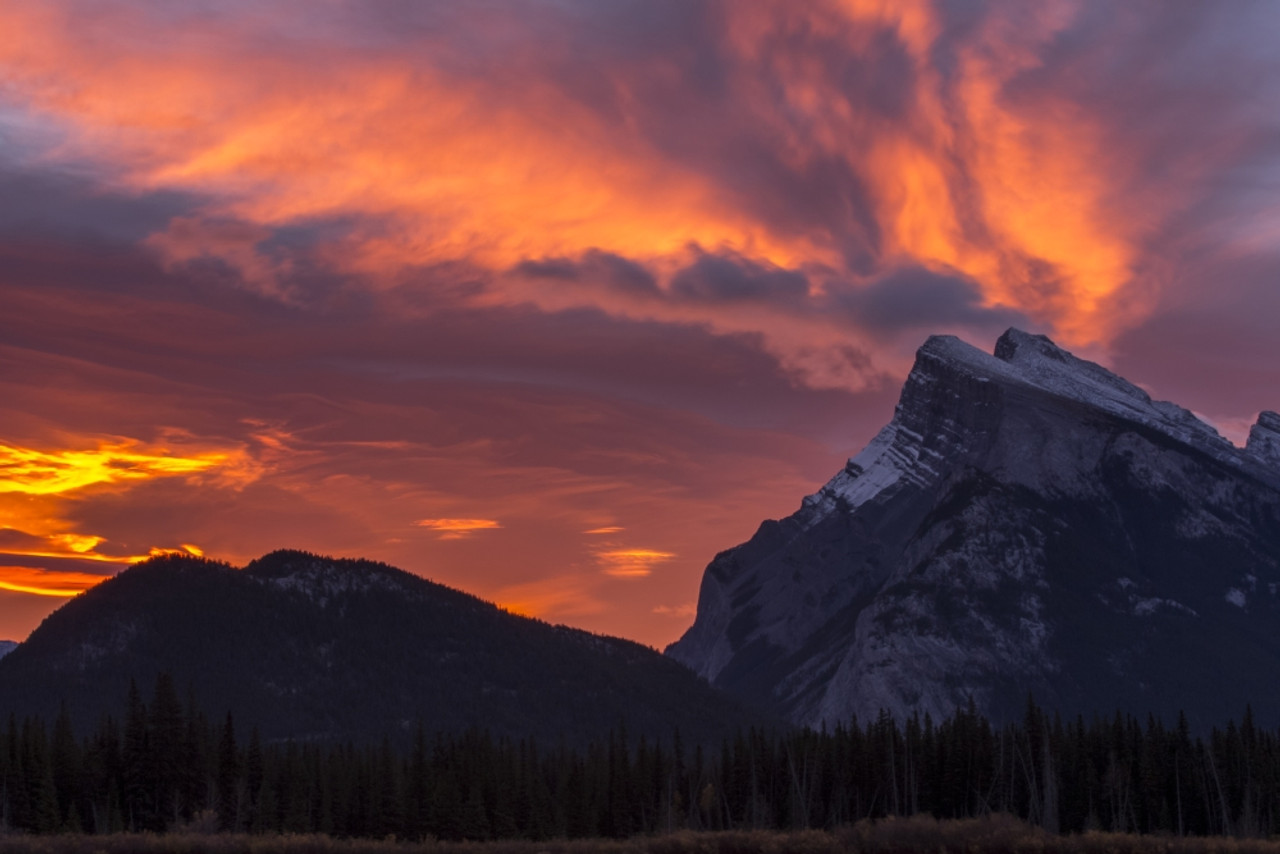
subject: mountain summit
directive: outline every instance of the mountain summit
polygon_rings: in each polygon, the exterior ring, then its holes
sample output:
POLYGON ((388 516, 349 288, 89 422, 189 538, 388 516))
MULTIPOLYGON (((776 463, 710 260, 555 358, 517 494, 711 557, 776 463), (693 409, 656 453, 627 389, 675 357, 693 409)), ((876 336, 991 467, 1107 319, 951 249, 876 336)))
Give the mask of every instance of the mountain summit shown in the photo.
POLYGON ((1123 378, 1063 350, 1047 338, 1010 328, 989 355, 951 336, 933 336, 920 348, 891 423, 790 518, 763 523, 750 541, 716 556, 704 574, 695 624, 666 652, 715 684, 800 723, 816 725, 873 717, 883 709, 901 717, 918 711, 939 718, 970 702, 996 719, 1020 715, 1028 694, 1063 713, 1184 711, 1203 727, 1240 714, 1247 702, 1280 723, 1280 415, 1264 411, 1241 450, 1182 407, 1156 400, 1123 378))

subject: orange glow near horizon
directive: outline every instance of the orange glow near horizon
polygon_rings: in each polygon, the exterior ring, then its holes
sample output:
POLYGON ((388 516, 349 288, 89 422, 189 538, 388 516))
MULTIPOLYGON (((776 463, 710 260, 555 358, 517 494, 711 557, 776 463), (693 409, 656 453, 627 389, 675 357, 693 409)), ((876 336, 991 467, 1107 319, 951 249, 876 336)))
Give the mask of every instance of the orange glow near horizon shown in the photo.
POLYGON ((559 576, 503 586, 493 598, 498 607, 520 616, 542 618, 553 615, 559 618, 578 618, 597 614, 605 610, 604 604, 592 593, 589 581, 578 576, 559 576))
POLYGON ((14 566, 0 566, 0 590, 54 598, 71 598, 111 577, 71 571, 53 571, 37 568, 14 566))
MULTIPOLYGON (((66 534, 33 535, 22 530, 22 535, 42 544, 34 547, 10 546, 0 548, 0 553, 13 556, 66 559, 124 565, 136 564, 153 557, 168 555, 182 555, 203 556, 203 551, 197 546, 185 544, 178 548, 151 547, 146 554, 118 555, 105 554, 95 551, 98 545, 105 541, 103 537, 66 534)), ((6 531, 19 531, 14 528, 0 527, 0 535, 6 531)), ((54 524, 60 524, 55 520, 50 520, 54 524)))
MULTIPOLYGON (((111 543, 103 534, 79 532, 67 515, 74 503, 92 495, 123 493, 157 479, 178 478, 207 485, 238 487, 256 478, 261 470, 242 448, 204 449, 181 453, 129 439, 87 441, 79 447, 45 450, 0 442, 0 519, 0 553, 19 558, 37 558, 128 566, 158 555, 176 554, 202 555, 200 546, 185 543, 179 548, 152 546, 142 553, 102 547, 111 543)), ((0 568, 0 589, 48 597, 72 596, 104 577, 68 570, 0 568)))

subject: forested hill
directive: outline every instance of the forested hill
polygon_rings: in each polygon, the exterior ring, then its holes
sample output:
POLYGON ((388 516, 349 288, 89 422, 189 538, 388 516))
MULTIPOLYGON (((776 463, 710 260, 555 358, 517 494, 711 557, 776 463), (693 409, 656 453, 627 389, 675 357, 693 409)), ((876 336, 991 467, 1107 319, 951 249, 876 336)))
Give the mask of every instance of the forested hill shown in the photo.
POLYGON ((420 722, 430 733, 481 727, 495 734, 581 741, 603 735, 624 719, 633 732, 666 737, 678 726, 690 740, 711 740, 758 719, 676 663, 641 645, 513 615, 477 598, 379 563, 322 558, 301 552, 283 551, 267 555, 240 571, 224 563, 189 557, 161 557, 138 565, 65 604, 0 664, 0 713, 40 714, 52 721, 64 700, 78 732, 96 724, 103 713, 123 714, 128 682, 151 685, 160 671, 170 673, 185 701, 188 694, 201 706, 231 711, 245 727, 257 726, 264 740, 390 739, 405 745, 420 722))

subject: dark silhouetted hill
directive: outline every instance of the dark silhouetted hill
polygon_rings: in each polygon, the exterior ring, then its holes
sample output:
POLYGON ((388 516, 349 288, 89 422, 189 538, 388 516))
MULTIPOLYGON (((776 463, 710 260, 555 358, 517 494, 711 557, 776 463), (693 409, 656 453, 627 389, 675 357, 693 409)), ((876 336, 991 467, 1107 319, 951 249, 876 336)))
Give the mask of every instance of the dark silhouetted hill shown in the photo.
POLYGON ((642 645, 513 615, 479 599, 383 564, 360 560, 335 560, 295 551, 277 551, 240 570, 223 563, 190 557, 162 557, 142 563, 68 602, 0 663, 0 712, 39 713, 51 720, 64 700, 79 728, 96 724, 102 713, 120 713, 132 679, 147 696, 158 672, 167 672, 210 715, 232 710, 241 730, 257 725, 265 739, 407 739, 422 721, 428 732, 483 728, 494 734, 580 741, 601 736, 624 720, 629 732, 668 739, 677 726, 688 741, 715 738, 753 719, 737 702, 709 687, 685 667, 642 645))

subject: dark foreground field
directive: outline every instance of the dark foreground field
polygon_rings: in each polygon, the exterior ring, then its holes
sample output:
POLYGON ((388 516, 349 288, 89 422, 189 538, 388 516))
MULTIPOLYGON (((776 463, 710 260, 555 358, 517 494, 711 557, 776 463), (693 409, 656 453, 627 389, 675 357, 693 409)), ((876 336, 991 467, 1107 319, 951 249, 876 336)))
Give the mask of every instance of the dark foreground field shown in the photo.
POLYGON ((684 832, 619 840, 580 840, 404 843, 390 839, 382 841, 337 839, 319 835, 289 835, 203 834, 195 833, 29 836, 0 836, 0 854, 314 854, 573 854, 1280 854, 1280 840, 1157 836, 1094 832, 1065 836, 1053 835, 1008 816, 952 821, 918 817, 861 822, 835 831, 756 831, 684 832))

